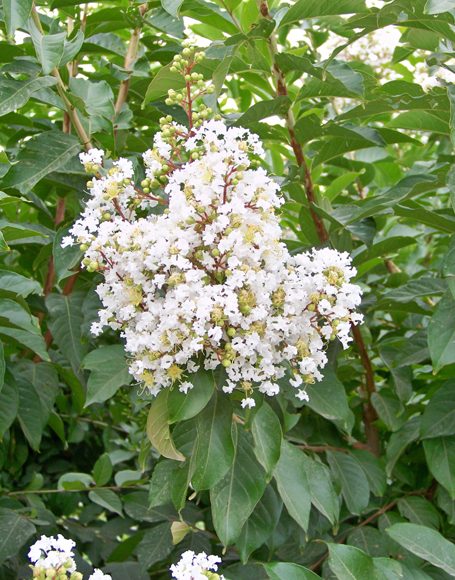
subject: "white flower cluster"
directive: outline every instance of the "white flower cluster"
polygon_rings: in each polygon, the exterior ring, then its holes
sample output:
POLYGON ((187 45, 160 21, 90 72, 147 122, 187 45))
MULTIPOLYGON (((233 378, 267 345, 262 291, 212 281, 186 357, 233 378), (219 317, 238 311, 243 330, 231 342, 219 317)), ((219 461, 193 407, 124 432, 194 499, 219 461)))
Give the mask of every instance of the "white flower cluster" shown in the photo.
MULTIPOLYGON (((402 34, 398 27, 392 26, 387 26, 361 37, 341 51, 336 58, 348 61, 357 60, 372 67, 379 76, 382 84, 394 80, 403 79, 403 74, 391 67, 394 52, 399 43, 402 34)), ((428 65, 422 60, 412 63, 406 59, 401 61, 400 65, 411 72, 415 83, 420 85, 426 91, 443 83, 453 83, 455 79, 455 74, 447 69, 439 67, 430 72, 428 65)), ((348 42, 346 38, 330 33, 327 41, 318 48, 318 52, 323 60, 328 59, 334 50, 348 42)), ((421 50, 413 51, 413 55, 423 60, 427 52, 421 50)), ((381 7, 378 2, 377 7, 381 7)))
MULTIPOLYGON (((251 158, 264 155, 258 136, 241 127, 228 127, 220 120, 209 120, 190 130, 172 123, 156 135, 153 149, 144 154, 147 179, 141 183, 152 187, 164 186, 165 199, 150 195, 150 187, 140 190, 132 182, 132 166, 128 160, 120 159, 89 184, 91 196, 81 217, 64 243, 79 243, 85 252, 83 263, 88 269, 101 271, 105 278, 97 290, 104 307, 92 329, 97 334, 106 325, 121 331, 130 360, 130 372, 154 394, 176 382, 184 393, 193 385, 188 378, 202 365, 209 370, 223 364, 227 376, 224 389, 228 393, 239 387, 244 393, 243 406, 253 406, 253 388, 270 396, 279 393, 278 382, 288 369, 298 397, 306 400, 305 384, 322 378, 320 370, 327 362, 325 349, 328 342, 337 337, 345 348, 349 341, 350 324, 361 322, 361 316, 353 311, 360 302, 360 288, 349 281, 355 274, 347 254, 328 249, 292 256, 280 241, 281 231, 275 210, 283 203, 278 186, 251 158), (168 204, 163 214, 149 212, 159 202, 168 204)), ((97 150, 82 155, 83 164, 100 167, 97 150)))
MULTIPOLYGON (((73 558, 74 554, 73 550, 75 546, 75 542, 64 538, 60 533, 57 537, 49 537, 42 535, 30 548, 28 555, 32 565, 33 578, 44 580, 82 580, 82 574, 76 571, 76 565, 73 558)), ((103 573, 100 569, 95 569, 94 573, 90 576, 88 580, 111 580, 111 576, 103 573)))
POLYGON ((211 555, 207 555, 203 552, 196 555, 191 549, 182 554, 180 561, 176 564, 171 566, 170 569, 172 576, 175 580, 224 580, 224 576, 217 575, 218 564, 222 562, 219 557, 211 555))

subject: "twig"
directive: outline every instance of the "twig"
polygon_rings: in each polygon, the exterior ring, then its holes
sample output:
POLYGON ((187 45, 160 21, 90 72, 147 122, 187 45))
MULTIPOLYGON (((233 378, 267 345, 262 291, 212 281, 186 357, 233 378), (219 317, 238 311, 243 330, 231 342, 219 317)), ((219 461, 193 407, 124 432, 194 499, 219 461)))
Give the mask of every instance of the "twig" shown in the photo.
MULTIPOLYGON (((297 140, 295 132, 295 118, 290 107, 286 114, 286 123, 290 139, 290 144, 293 150, 295 157, 298 166, 302 168, 304 173, 304 186, 305 192, 309 206, 310 213, 316 229, 319 240, 324 244, 330 238, 322 220, 314 209, 315 199, 315 193, 310 170, 306 161, 301 144, 297 140)), ((278 53, 278 48, 275 34, 273 32, 268 39, 269 49, 273 62, 273 73, 276 84, 276 92, 277 96, 288 96, 288 91, 284 75, 276 62, 276 57, 278 53)), ((263 17, 270 20, 272 19, 268 5, 267 0, 259 0, 258 3, 260 12, 263 17)))
MULTIPOLYGON (((118 115, 127 99, 131 76, 133 72, 133 68, 136 61, 139 46, 139 42, 142 26, 138 26, 132 32, 127 51, 124 62, 124 68, 127 73, 127 78, 122 81, 120 85, 119 91, 115 105, 115 114, 118 115)), ((139 11, 142 18, 147 9, 147 4, 145 3, 139 7, 139 11)))
MULTIPOLYGON (((364 411, 364 417, 365 431, 369 450, 378 456, 380 447, 379 434, 373 422, 378 418, 370 400, 371 394, 376 391, 372 366, 360 332, 357 327, 352 326, 353 335, 359 349, 360 357, 366 373, 366 397, 367 401, 364 411)), ((304 170, 304 186, 311 216, 319 239, 322 244, 328 242, 329 236, 322 219, 314 210, 315 198, 314 188, 311 173, 305 158, 301 144, 297 140, 295 133, 295 119, 290 107, 286 115, 286 124, 290 138, 290 142, 298 166, 304 170)), ((276 62, 276 57, 279 52, 275 32, 269 36, 269 49, 273 62, 273 73, 276 83, 276 95, 288 96, 285 76, 276 62)), ((258 0, 258 4, 261 15, 267 19, 272 19, 267 0, 258 0)))
POLYGON ((376 392, 376 388, 374 376, 374 372, 359 326, 351 325, 351 328, 356 345, 358 349, 360 358, 365 371, 365 384, 362 389, 365 400, 363 408, 363 418, 365 429, 365 433, 369 449, 376 456, 380 456, 380 441, 378 429, 374 423, 378 417, 376 412, 371 402, 371 395, 376 392))
POLYGON ((25 490, 6 492, 5 495, 10 496, 32 495, 41 494, 71 493, 77 493, 94 491, 99 490, 110 490, 119 492, 123 490, 139 489, 143 489, 143 486, 137 485, 133 485, 129 486, 92 486, 87 488, 81 489, 47 489, 25 490))

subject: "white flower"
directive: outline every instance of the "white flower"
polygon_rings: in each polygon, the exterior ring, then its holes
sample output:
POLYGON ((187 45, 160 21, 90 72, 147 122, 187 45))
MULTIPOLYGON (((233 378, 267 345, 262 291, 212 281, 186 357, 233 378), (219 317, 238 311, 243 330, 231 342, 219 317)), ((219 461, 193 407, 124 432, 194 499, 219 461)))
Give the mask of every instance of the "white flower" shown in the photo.
POLYGON ((105 574, 99 569, 95 569, 88 579, 89 580, 112 580, 112 578, 109 574, 105 574))
POLYGON ((158 188, 158 193, 141 193, 132 180, 132 163, 121 158, 91 181, 89 199, 82 215, 71 230, 72 239, 81 245, 85 253, 83 266, 103 273, 104 280, 96 289, 103 305, 92 331, 97 335, 105 325, 120 331, 130 360, 129 371, 154 394, 175 384, 184 394, 193 386, 190 375, 202 365, 207 371, 224 365, 227 377, 222 389, 230 394, 235 388, 245 393, 242 407, 252 407, 254 389, 272 397, 279 392, 278 380, 285 376, 287 367, 291 370, 290 382, 299 398, 304 398, 301 386, 322 379, 321 370, 327 362, 325 351, 328 341, 338 338, 345 348, 348 344, 350 325, 361 320, 354 310, 360 303, 361 289, 350 281, 356 274, 348 255, 328 248, 291 256, 280 239, 282 234, 276 210, 283 204, 278 185, 263 169, 253 166, 252 156, 263 156, 263 148, 257 136, 240 127, 228 127, 221 121, 209 120, 187 134, 184 127, 176 125, 156 135, 153 148, 144 154, 147 178, 146 185, 158 188), (164 167, 168 175, 163 194, 159 194, 159 178, 164 167), (151 207, 160 201, 168 206, 164 213, 151 213, 151 207))
POLYGON ((48 537, 43 535, 30 547, 28 556, 32 564, 44 569, 58 569, 63 568, 70 573, 77 570, 73 558, 74 554, 73 549, 75 546, 75 542, 64 538, 60 533, 57 537, 48 537))
MULTIPOLYGON (((221 561, 219 557, 211 555, 207 555, 203 552, 196 555, 191 549, 182 554, 181 558, 177 564, 171 565, 170 569, 172 576, 175 580, 207 580, 207 572, 211 571, 216 572, 221 561)), ((219 576, 219 580, 224 580, 224 576, 219 576)))
POLYGON ((253 398, 245 397, 241 402, 242 409, 243 408, 253 408, 255 405, 255 401, 253 398))
POLYGON ((92 148, 87 152, 81 152, 79 155, 80 162, 85 165, 90 164, 97 166, 101 165, 103 160, 104 155, 104 151, 96 148, 92 148))

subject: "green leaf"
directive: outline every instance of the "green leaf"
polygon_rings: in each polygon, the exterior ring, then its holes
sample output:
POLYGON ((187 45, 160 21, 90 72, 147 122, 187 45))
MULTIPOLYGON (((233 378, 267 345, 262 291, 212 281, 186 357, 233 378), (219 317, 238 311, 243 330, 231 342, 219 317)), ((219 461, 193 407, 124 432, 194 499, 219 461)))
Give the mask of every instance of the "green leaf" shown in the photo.
POLYGON ((179 18, 179 12, 180 8, 183 3, 183 0, 160 0, 161 4, 161 5, 165 11, 175 18, 179 18))
POLYGON ((408 445, 419 438, 420 424, 420 417, 413 417, 400 429, 391 435, 386 450, 386 456, 387 460, 386 469, 387 475, 390 476, 396 463, 408 445))
POLYGON ((312 459, 310 456, 303 454, 304 462, 312 503, 318 510, 322 514, 334 525, 338 520, 340 507, 337 495, 333 487, 330 471, 326 465, 319 461, 312 459))
POLYGON ((350 64, 343 61, 332 61, 327 65, 326 69, 330 74, 334 78, 343 84, 344 87, 352 93, 359 95, 364 95, 364 84, 362 75, 353 69, 350 64))
POLYGON ((193 471, 191 481, 192 485, 196 491, 212 488, 228 471, 234 458, 234 448, 231 431, 232 423, 232 408, 228 397, 216 391, 208 405, 204 409, 196 418, 196 441, 191 458, 193 466, 193 471))
POLYGON ((64 42, 67 34, 64 32, 53 34, 44 34, 38 29, 34 23, 31 23, 30 28, 31 36, 38 61, 41 63, 44 75, 51 73, 53 69, 57 68, 63 55, 64 49, 64 42))
POLYGON ((148 103, 156 100, 166 95, 169 89, 173 89, 175 90, 183 88, 185 86, 185 82, 182 76, 177 73, 171 72, 170 69, 171 65, 170 64, 166 66, 159 69, 159 70, 148 86, 143 103, 143 107, 148 103))
POLYGON ((421 497, 417 497, 409 496, 398 500, 397 506, 400 513, 403 517, 407 518, 410 522, 423 525, 428 527, 438 529, 440 522, 440 520, 438 512, 431 502, 421 497))
POLYGON ((214 528, 221 542, 226 546, 232 544, 239 536, 244 525, 263 494, 266 486, 265 473, 254 457, 251 441, 237 425, 233 424, 233 434, 235 454, 233 463, 227 474, 210 489, 210 496, 214 528))
POLYGON ((423 444, 427 463, 431 472, 437 481, 446 488, 452 498, 455 499, 455 436, 439 437, 429 439, 424 439, 423 444))
POLYGON ((13 187, 19 189, 22 193, 26 193, 32 189, 40 180, 50 173, 57 170, 65 164, 80 151, 81 146, 77 138, 71 135, 68 135, 56 130, 46 131, 31 139, 26 143, 24 148, 20 150, 16 160, 19 162, 12 166, 2 182, 4 187, 13 187))
POLYGON ((137 556, 142 568, 146 570, 152 565, 165 559, 172 551, 174 546, 173 545, 171 531, 171 524, 167 522, 159 524, 153 528, 147 529, 137 549, 137 556))
POLYGON ((114 94, 109 84, 105 81, 96 82, 78 78, 71 78, 70 83, 71 92, 82 100, 84 109, 89 116, 101 116, 111 120, 114 115, 114 94))
POLYGON ((41 400, 33 384, 21 377, 16 377, 16 381, 18 386, 19 400, 19 406, 17 416, 22 430, 31 447, 35 450, 39 449, 42 435, 44 427, 42 419, 41 400))
POLYGON ((362 578, 376 578, 374 566, 372 558, 359 549, 352 546, 338 544, 328 543, 329 553, 328 563, 331 570, 339 580, 359 580, 362 578))
POLYGON ((35 526, 27 519, 16 511, 2 507, 0 510, 0 562, 2 563, 7 559, 16 555, 18 551, 36 531, 35 526))
POLYGON ((173 460, 161 459, 154 467, 150 481, 149 494, 149 507, 155 507, 168 504, 172 502, 171 492, 172 484, 175 477, 175 473, 180 464, 173 460))
POLYGON ((332 421, 346 432, 350 433, 354 423, 354 417, 352 412, 349 407, 346 393, 343 385, 338 379, 332 369, 328 368, 324 371, 324 378, 316 384, 312 385, 308 385, 306 389, 309 397, 307 406, 323 417, 332 421))
POLYGON ((351 454, 357 459, 367 478, 371 491, 377 496, 381 497, 385 494, 387 487, 387 479, 385 471, 383 457, 377 458, 370 452, 366 450, 362 450, 354 449, 351 454))
POLYGON ((5 252, 10 250, 10 249, 6 242, 3 232, 0 231, 0 252, 5 252))
POLYGON ((35 280, 24 276, 16 272, 5 270, 0 270, 0 289, 15 293, 16 294, 25 298, 31 294, 41 294, 42 290, 41 285, 35 280))
POLYGON ((189 419, 195 416, 205 408, 212 396, 216 385, 213 372, 201 369, 196 373, 188 376, 187 380, 194 385, 186 394, 175 388, 169 392, 168 399, 168 404, 169 422, 170 424, 189 419))
POLYGON ((22 329, 35 334, 40 334, 39 325, 37 319, 33 316, 20 304, 10 299, 0 298, 0 317, 5 319, 10 323, 22 329))
POLYGON ((325 16, 346 14, 368 12, 364 0, 338 0, 334 2, 331 0, 299 0, 290 7, 280 23, 280 27, 291 24, 300 20, 325 16))
POLYGON ((3 344, 0 340, 0 394, 4 384, 5 372, 6 368, 4 350, 3 344))
POLYGON ((311 508, 311 493, 307 476, 305 460, 303 456, 303 452, 283 439, 280 457, 275 469, 274 474, 279 493, 290 515, 305 531, 308 530, 310 510, 311 508))
POLYGON ((277 524, 281 514, 282 508, 282 503, 271 486, 267 486, 262 497, 247 520, 236 543, 239 550, 242 562, 246 563, 252 553, 262 545, 271 535, 277 524))
POLYGON ((62 353, 71 364, 73 369, 76 374, 80 371, 82 360, 87 349, 87 345, 83 343, 82 338, 81 326, 83 322, 83 315, 82 306, 85 296, 83 292, 73 292, 71 295, 51 294, 46 297, 46 304, 50 317, 49 325, 54 341, 58 346, 62 353))
POLYGON ((72 39, 65 38, 63 54, 61 60, 60 58, 59 67, 61 67, 73 60, 78 54, 81 48, 84 41, 84 35, 83 31, 79 29, 76 33, 72 39))
POLYGON ((84 473, 73 472, 69 472, 62 475, 59 479, 56 487, 60 490, 83 490, 87 489, 92 486, 94 482, 92 477, 88 474, 84 473))
POLYGON ((236 126, 246 127, 263 119, 276 115, 281 116, 286 114, 291 104, 289 97, 285 96, 280 96, 270 100, 263 100, 251 106, 235 123, 236 126))
POLYGON ((450 364, 455 363, 455 301, 452 294, 449 290, 439 302, 434 312, 428 327, 428 344, 435 373, 445 366, 450 364))
POLYGON ((3 0, 3 14, 6 26, 8 36, 12 36, 17 29, 25 26, 31 13, 33 1, 31 0, 3 0))
POLYGON ((56 84, 56 78, 49 76, 34 78, 23 81, 18 81, 10 79, 0 79, 0 117, 14 111, 16 111, 26 104, 30 98, 35 92, 44 88, 52 86, 56 84))
POLYGON ((421 437, 424 439, 455 434, 455 381, 446 381, 441 387, 430 399, 423 414, 421 422, 421 437))
POLYGON ((108 511, 116 513, 121 516, 123 515, 122 502, 118 495, 113 491, 109 489, 97 489, 89 492, 88 496, 91 501, 96 504, 108 510, 108 511))
POLYGON ((262 564, 268 575, 269 580, 316 580, 320 577, 306 568, 295 563, 281 562, 274 562, 267 564, 262 564))
POLYGON ((455 576, 455 545, 447 540, 438 532, 427 527, 411 523, 397 523, 386 529, 386 533, 395 541, 415 555, 429 562, 435 566, 442 569, 451 576, 455 576))
POLYGON ((368 504, 370 491, 368 481, 361 467, 356 459, 351 455, 336 451, 329 451, 327 455, 328 462, 335 477, 340 483, 343 497, 350 512, 356 514, 361 514, 368 504))
POLYGON ((19 393, 17 385, 11 380, 7 380, 3 386, 2 390, 0 392, 0 439, 2 439, 4 434, 11 425, 16 417, 19 409, 19 393))
POLYGON ((379 392, 372 393, 371 400, 372 404, 378 415, 378 416, 385 424, 390 431, 396 431, 401 427, 405 420, 403 416, 404 408, 400 400, 390 391, 383 389, 379 392))
POLYGON ((83 368, 91 371, 87 385, 86 406, 96 403, 102 403, 114 396, 118 389, 131 383, 132 377, 129 373, 125 357, 124 348, 120 345, 111 345, 107 346, 103 346, 89 353, 83 360, 83 368))
POLYGON ((437 14, 451 11, 455 10, 455 0, 427 0, 424 11, 427 14, 437 14))
POLYGON ((41 334, 39 334, 35 331, 32 332, 25 330, 2 326, 0 326, 0 335, 8 336, 33 351, 42 359, 48 361, 50 360, 45 341, 41 334))
POLYGON ((56 282, 59 283, 66 278, 74 274, 74 268, 79 265, 81 259, 83 254, 78 245, 62 247, 62 241, 63 237, 67 236, 69 232, 69 228, 60 228, 55 235, 53 243, 53 258, 56 277, 56 282))
POLYGON ((255 414, 252 421, 251 429, 254 440, 254 450, 256 458, 265 470, 268 477, 271 477, 276 464, 280 456, 282 436, 282 432, 280 422, 276 414, 270 406, 264 401, 261 406, 255 414))
POLYGON ((93 478, 97 486, 102 486, 108 483, 112 476, 113 470, 113 466, 110 458, 107 453, 103 453, 98 459, 95 464, 92 472, 93 478))
POLYGON ((169 426, 167 401, 169 390, 164 388, 152 403, 149 412, 147 420, 147 434, 152 446, 156 448, 159 453, 165 457, 179 461, 185 461, 185 456, 177 450, 171 437, 169 426))

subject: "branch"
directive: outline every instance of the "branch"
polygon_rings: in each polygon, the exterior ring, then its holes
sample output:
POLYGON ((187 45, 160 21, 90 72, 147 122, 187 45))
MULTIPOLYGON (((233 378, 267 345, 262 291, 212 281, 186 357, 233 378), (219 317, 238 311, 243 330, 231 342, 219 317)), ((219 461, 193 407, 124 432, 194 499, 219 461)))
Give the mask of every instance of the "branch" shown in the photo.
MULTIPOLYGON (((133 68, 136 61, 138 52, 140 35, 142 26, 138 26, 132 32, 127 51, 124 62, 124 68, 127 73, 127 78, 121 82, 115 106, 115 114, 118 115, 127 99, 131 76, 133 72, 133 68)), ((147 9, 147 2, 139 7, 139 11, 142 18, 147 9)))
MULTIPOLYGON (((304 172, 304 186, 307 200, 309 204, 310 213, 321 244, 328 242, 329 236, 322 219, 314 210, 315 196, 311 173, 304 155, 302 146, 297 140, 295 133, 295 118, 290 107, 286 115, 286 123, 290 139, 290 143, 294 153, 297 164, 304 172)), ((364 409, 364 417, 365 431, 369 450, 378 456, 380 447, 379 434, 374 422, 377 418, 376 413, 370 402, 371 393, 376 391, 372 366, 362 337, 358 328, 352 327, 354 339, 357 344, 366 375, 367 390, 366 395, 367 402, 364 409)), ((273 74, 275 79, 277 95, 287 96, 288 92, 284 74, 276 62, 276 56, 279 52, 274 31, 268 39, 269 49, 273 62, 273 74)), ((267 0, 258 0, 259 11, 264 18, 272 20, 267 0)))
POLYGON ((128 486, 93 486, 83 489, 35 489, 6 492, 5 495, 8 496, 34 495, 39 494, 46 494, 69 493, 77 493, 94 491, 99 490, 109 490, 116 491, 140 489, 143 491, 144 487, 139 485, 132 485, 128 486))
MULTIPOLYGON (((298 167, 303 168, 304 176, 304 187, 307 200, 309 204, 309 210, 317 232, 320 242, 325 243, 329 238, 328 233, 322 220, 318 214, 314 211, 315 197, 314 188, 310 170, 306 161, 301 144, 297 140, 295 132, 295 118, 290 107, 286 114, 286 123, 290 140, 290 144, 293 150, 298 167)), ((269 49, 273 62, 273 74, 276 84, 276 92, 277 96, 288 96, 288 92, 284 74, 276 62, 276 57, 279 52, 274 31, 268 39, 269 49)), ((272 20, 268 5, 267 0, 258 0, 258 4, 261 15, 267 19, 272 20)))
POLYGON ((374 376, 374 372, 359 326, 351 325, 353 335, 359 354, 362 364, 365 370, 365 385, 362 389, 365 401, 363 408, 363 420, 365 429, 365 433, 369 450, 376 456, 380 456, 380 439, 378 429, 374 423, 378 417, 376 412, 371 402, 371 395, 376 392, 376 388, 374 376))

